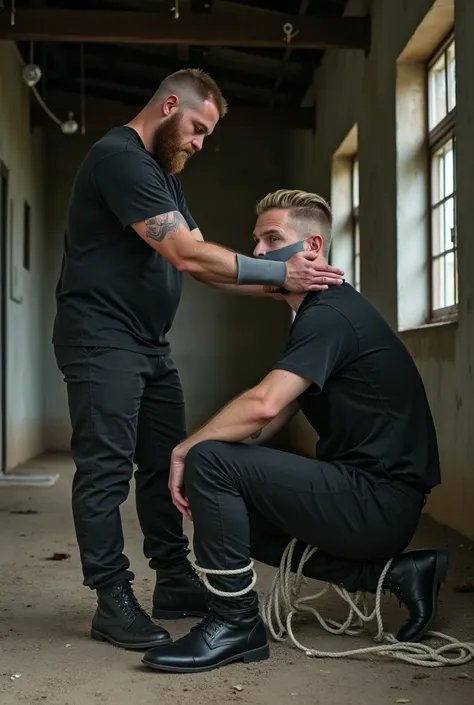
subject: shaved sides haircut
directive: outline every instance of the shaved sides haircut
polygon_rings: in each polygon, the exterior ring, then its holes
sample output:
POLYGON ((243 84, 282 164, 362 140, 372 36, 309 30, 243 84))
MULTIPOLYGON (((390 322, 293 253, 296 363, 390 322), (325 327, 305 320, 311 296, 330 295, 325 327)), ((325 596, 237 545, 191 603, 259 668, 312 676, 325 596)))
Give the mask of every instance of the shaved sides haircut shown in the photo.
POLYGON ((217 84, 207 73, 199 69, 183 69, 172 74, 163 80, 152 99, 152 103, 161 100, 166 96, 172 94, 176 94, 183 102, 192 101, 203 102, 207 100, 212 100, 218 109, 220 118, 224 117, 227 113, 228 109, 228 105, 217 84))

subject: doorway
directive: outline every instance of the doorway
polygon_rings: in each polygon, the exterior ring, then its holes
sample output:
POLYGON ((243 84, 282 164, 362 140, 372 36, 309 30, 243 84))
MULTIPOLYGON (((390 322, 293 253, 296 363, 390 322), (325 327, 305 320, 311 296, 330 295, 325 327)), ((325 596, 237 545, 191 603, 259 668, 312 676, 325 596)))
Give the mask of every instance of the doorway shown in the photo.
POLYGON ((7 462, 6 442, 7 434, 7 412, 6 397, 7 389, 6 360, 7 336, 7 287, 8 229, 8 169, 0 160, 0 473, 5 474, 7 462))

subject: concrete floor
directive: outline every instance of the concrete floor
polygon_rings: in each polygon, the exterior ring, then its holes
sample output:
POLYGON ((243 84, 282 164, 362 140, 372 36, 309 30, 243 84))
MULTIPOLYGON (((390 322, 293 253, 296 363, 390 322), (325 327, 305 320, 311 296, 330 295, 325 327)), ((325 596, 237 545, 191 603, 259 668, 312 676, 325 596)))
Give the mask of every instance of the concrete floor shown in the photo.
MULTIPOLYGON (((474 664, 454 668, 424 669, 393 661, 368 659, 314 660, 285 644, 272 645, 272 659, 250 666, 236 665, 198 676, 159 674, 143 669, 139 655, 89 640, 88 632, 95 603, 95 595, 82 586, 80 568, 70 509, 71 462, 63 456, 48 456, 29 463, 21 470, 36 472, 60 472, 61 478, 52 489, 0 488, 0 529, 2 540, 0 560, 0 704, 5 705, 44 703, 51 705, 129 705, 132 700, 141 705, 196 705, 238 702, 256 705, 317 705, 380 705, 388 703, 471 705, 474 701, 474 664), (69 559, 58 561, 48 560, 54 552, 71 554, 69 559)), ((454 591, 456 586, 474 582, 474 549, 467 540, 425 519, 415 542, 418 546, 448 547, 450 554, 450 571, 440 599, 440 613, 436 628, 465 641, 474 641, 474 593, 454 591)), ((141 553, 141 537, 131 496, 122 511, 128 550, 137 578, 134 589, 149 609, 154 577, 141 553)), ((372 644, 368 634, 358 638, 330 637, 312 622, 298 625, 296 635, 306 645, 328 650, 340 650, 372 644)), ((406 614, 388 597, 383 600, 383 612, 388 630, 395 630, 406 614)), ((337 618, 346 615, 335 595, 328 599, 325 609, 337 618)), ((263 590, 269 583, 273 570, 259 566, 259 588, 263 590)), ((191 622, 166 624, 176 638, 187 630, 191 622)))

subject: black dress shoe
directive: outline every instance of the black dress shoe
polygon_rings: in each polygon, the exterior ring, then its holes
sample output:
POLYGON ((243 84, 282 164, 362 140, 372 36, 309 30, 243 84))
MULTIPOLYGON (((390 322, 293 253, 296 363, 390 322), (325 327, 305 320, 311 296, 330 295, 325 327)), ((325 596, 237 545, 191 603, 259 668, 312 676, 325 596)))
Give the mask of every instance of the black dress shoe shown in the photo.
POLYGON ((149 616, 140 605, 128 581, 111 588, 97 590, 98 606, 92 622, 91 636, 94 640, 107 641, 119 647, 134 650, 144 650, 162 645, 171 643, 171 637, 168 632, 152 622, 149 616))
POLYGON ((268 659, 269 649, 265 627, 256 609, 230 613, 224 617, 211 613, 199 624, 192 628, 191 632, 168 646, 147 651, 142 661, 146 665, 157 670, 170 672, 193 673, 208 671, 238 661, 248 663, 268 659))
POLYGON ((152 614, 153 618, 161 620, 166 619, 179 619, 190 616, 202 617, 209 613, 209 600, 210 594, 199 577, 188 561, 158 572, 153 597, 153 605, 152 614))
POLYGON ((394 560, 384 581, 383 588, 395 595, 408 609, 410 616, 406 623, 401 627, 396 636, 397 640, 403 642, 416 642, 429 630, 436 617, 438 596, 440 587, 446 578, 448 560, 446 551, 428 550, 418 550, 405 553, 394 560))

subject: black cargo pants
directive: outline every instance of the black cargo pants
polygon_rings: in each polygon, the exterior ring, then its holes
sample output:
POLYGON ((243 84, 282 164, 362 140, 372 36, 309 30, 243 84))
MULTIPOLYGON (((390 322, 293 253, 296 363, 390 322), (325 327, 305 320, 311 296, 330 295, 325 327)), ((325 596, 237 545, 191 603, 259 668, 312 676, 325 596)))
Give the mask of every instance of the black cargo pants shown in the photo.
MULTIPOLYGON (((277 566, 290 539, 299 539, 292 568, 296 568, 303 551, 308 544, 319 549, 309 560, 304 571, 308 577, 341 585, 349 591, 365 590, 375 592, 380 575, 387 561, 404 550, 414 536, 425 501, 424 492, 405 483, 371 477, 356 470, 264 447, 210 441, 197 444, 188 453, 185 466, 185 487, 194 523, 194 550, 198 566, 209 569, 228 570, 241 569, 248 565, 251 557, 266 564, 277 566)), ((211 585, 226 592, 237 592, 249 585, 250 572, 242 575, 220 577, 210 576, 211 585)), ((249 595, 235 600, 215 599, 215 605, 227 609, 243 607, 253 598, 249 595)))
POLYGON ((137 512, 144 538, 144 553, 153 569, 184 561, 189 551, 183 531, 181 514, 173 506, 168 488, 170 457, 172 450, 186 436, 184 398, 178 373, 169 355, 150 356, 120 349, 56 346, 55 351, 57 363, 65 378, 72 429, 71 450, 76 467, 72 495, 73 515, 84 575, 84 584, 94 589, 132 578, 127 557, 123 554, 124 542, 119 506, 127 499, 134 461, 138 467, 135 475, 137 512))

